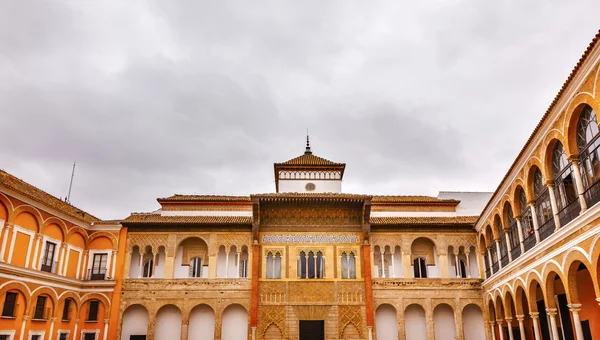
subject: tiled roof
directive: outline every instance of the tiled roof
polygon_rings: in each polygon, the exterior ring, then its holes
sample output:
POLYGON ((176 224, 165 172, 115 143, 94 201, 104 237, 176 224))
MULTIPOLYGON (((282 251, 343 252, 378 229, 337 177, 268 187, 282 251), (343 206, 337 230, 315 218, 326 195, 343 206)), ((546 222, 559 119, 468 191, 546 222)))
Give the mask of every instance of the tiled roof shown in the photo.
POLYGON ((284 162, 280 163, 276 163, 276 165, 282 165, 309 166, 344 166, 344 163, 336 163, 323 158, 319 157, 307 152, 300 156, 284 162))
POLYGON ((101 221, 98 218, 70 204, 65 202, 54 196, 20 179, 0 169, 0 185, 13 190, 37 202, 59 211, 69 216, 89 223, 101 221))
POLYGON ((121 219, 117 219, 115 220, 104 220, 98 221, 93 223, 93 225, 116 225, 120 224, 122 220, 121 219))
POLYGON ((453 204, 457 204, 461 202, 459 200, 451 199, 441 199, 436 197, 426 196, 373 196, 372 203, 434 203, 453 204))
POLYGON ((121 222, 124 224, 139 224, 143 223, 148 224, 251 224, 253 219, 249 216, 163 216, 159 214, 152 213, 144 214, 134 213, 121 222))
POLYGON ((373 225, 474 225, 478 218, 478 216, 467 216, 445 217, 440 217, 431 216, 427 217, 371 217, 369 222, 373 225))
POLYGON ((162 198, 158 198, 158 202, 174 202, 191 201, 214 202, 250 202, 250 196, 237 196, 215 195, 184 195, 176 194, 170 197, 162 198))
POLYGON ((506 181, 516 166, 518 161, 523 155, 535 136, 541 128, 543 124, 546 120, 550 113, 554 108, 560 98, 564 93, 570 84, 582 65, 586 60, 592 50, 600 40, 600 29, 594 37, 563 84, 559 91, 542 117, 517 156, 507 172, 494 192, 494 193, 482 211, 480 218, 483 217, 483 214, 491 203, 499 190, 506 181))
POLYGON ((372 197, 369 195, 350 194, 340 193, 267 193, 265 194, 261 194, 251 195, 251 198, 255 198, 264 201, 295 201, 302 200, 311 201, 315 202, 320 200, 325 201, 361 201, 372 197))

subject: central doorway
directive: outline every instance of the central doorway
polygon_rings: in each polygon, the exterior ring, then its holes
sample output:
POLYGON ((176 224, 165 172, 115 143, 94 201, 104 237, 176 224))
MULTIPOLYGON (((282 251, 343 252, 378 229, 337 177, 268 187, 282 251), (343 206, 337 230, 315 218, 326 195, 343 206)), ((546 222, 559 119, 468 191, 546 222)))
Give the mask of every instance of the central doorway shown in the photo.
POLYGON ((324 340, 324 320, 300 320, 300 340, 324 340))

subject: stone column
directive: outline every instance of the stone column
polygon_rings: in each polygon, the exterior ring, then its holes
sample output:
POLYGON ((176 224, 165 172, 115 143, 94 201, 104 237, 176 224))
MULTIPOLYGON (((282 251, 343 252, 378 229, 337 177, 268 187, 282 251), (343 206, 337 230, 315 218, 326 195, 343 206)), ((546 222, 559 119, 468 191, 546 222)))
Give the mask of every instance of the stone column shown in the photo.
POLYGON ((103 340, 107 340, 108 339, 108 335, 109 319, 104 319, 104 327, 103 340))
POLYGON ((140 257, 138 265, 139 265, 138 272, 138 278, 144 277, 143 276, 143 260, 145 253, 145 251, 143 254, 141 249, 139 250, 140 256, 140 257))
POLYGON ((188 340, 188 334, 189 320, 182 320, 181 329, 180 339, 183 340, 188 340))
POLYGON ((472 277, 470 269, 470 253, 469 251, 465 252, 466 262, 467 279, 472 277))
POLYGON ((152 269, 151 267, 152 274, 150 276, 151 278, 155 278, 155 268, 157 264, 158 256, 160 255, 157 253, 159 252, 151 254, 153 255, 153 260, 152 269))
POLYGON ((509 259, 509 263, 512 262, 512 256, 511 252, 512 248, 510 242, 510 238, 508 234, 505 229, 505 240, 507 248, 507 254, 509 259))
POLYGON ((509 340, 514 340, 512 329, 512 318, 506 318, 507 325, 508 335, 509 340))
POLYGON ((230 249, 226 249, 225 266, 225 278, 228 278, 229 259, 229 257, 230 249))
POLYGON ((535 208, 533 202, 528 202, 528 206, 529 205, 532 217, 532 221, 534 229, 534 232, 536 240, 536 244, 540 242, 539 227, 539 225, 535 208))
POLYGON ((556 200, 556 198, 554 192, 554 182, 552 181, 546 181, 546 185, 548 188, 553 215, 555 226, 555 230, 561 229, 560 228, 560 220, 558 214, 558 206, 556 200))
POLYGON ((499 267, 499 269, 503 268, 503 266, 501 262, 501 252, 500 250, 499 239, 496 239, 495 242, 497 253, 497 259, 499 267))
POLYGON ((37 234, 35 244, 35 248, 33 258, 31 261, 31 268, 34 269, 39 269, 42 262, 38 261, 38 256, 39 248, 43 238, 43 235, 41 234, 37 234), (37 263, 37 266, 36 267, 36 263, 37 263), (36 262, 40 262, 40 263, 38 263, 36 262))
POLYGON ((77 334, 79 319, 76 319, 74 324, 73 337, 74 340, 77 339, 77 334))
POLYGON ((523 254, 525 252, 524 245, 524 237, 521 222, 520 218, 522 217, 520 216, 516 217, 515 217, 517 225, 519 241, 520 245, 521 254, 523 254))
POLYGON ((494 321, 490 321, 490 323, 489 321, 490 327, 492 338, 494 340, 496 339, 495 332, 495 323, 494 321))
POLYGON ((573 323, 575 327, 576 339, 579 340, 584 340, 583 331, 579 315, 579 313, 581 310, 581 304, 569 304, 568 307, 571 312, 573 320, 573 323))
POLYGON ((497 325, 498 325, 499 337, 500 340, 504 340, 504 336, 502 324, 503 320, 500 319, 496 321, 497 325))
POLYGON ((151 312, 149 318, 148 322, 148 326, 146 339, 149 340, 154 340, 155 328, 155 317, 151 312))
POLYGON ((252 340, 256 340, 256 328, 258 327, 254 326, 252 327, 251 328, 251 332, 252 340))
POLYGON ((368 334, 368 340, 373 340, 373 326, 367 326, 368 334))
POLYGON ((392 252, 391 255, 392 272, 390 276, 392 278, 396 278, 395 269, 395 263, 394 252, 392 252))
POLYGON ((12 224, 8 224, 7 222, 5 229, 4 230, 4 234, 2 240, 2 245, 0 251, 0 262, 4 262, 6 248, 9 235, 12 228, 12 224))
POLYGON ((520 339, 526 339, 526 334, 524 326, 524 320, 525 316, 523 315, 516 315, 516 317, 518 321, 519 327, 520 339))
POLYGON ((54 317, 52 317, 51 320, 49 332, 49 335, 48 339, 52 339, 54 327, 55 321, 56 323, 56 318, 54 317))
POLYGON ((454 253, 453 255, 455 256, 455 268, 456 276, 457 278, 461 278, 462 276, 460 272, 460 268, 459 264, 458 253, 454 253))
POLYGON ((546 311, 550 319, 550 323, 552 336, 553 339, 559 339, 557 323, 556 318, 557 313, 557 309, 555 308, 547 308, 546 311))
POLYGON ((386 278, 385 272, 385 268, 384 255, 385 249, 384 252, 380 252, 381 260, 381 268, 382 268, 381 272, 382 272, 381 278, 386 278))
POLYGON ((542 340, 540 332, 539 323, 539 312, 531 312, 529 313, 532 320, 535 340, 542 340))
POLYGON ((583 194, 584 192, 583 181, 581 175, 579 164, 579 155, 573 155, 568 158, 573 167, 573 171, 577 188, 579 201, 581 208, 581 212, 587 210, 587 203, 583 194))
MULTIPOLYGON (((455 320, 456 338, 457 339, 464 339, 464 331, 463 326, 462 313, 454 313, 455 320)), ((455 305, 457 310, 462 310, 460 302, 460 298, 456 298, 455 301, 455 305)))
POLYGON ((488 257, 488 261, 490 268, 491 275, 492 274, 494 274, 493 264, 491 252, 491 245, 488 249, 487 247, 488 257))
MULTIPOLYGON (((237 267, 236 278, 240 278, 240 263, 241 253, 238 251, 236 254, 237 258, 236 263, 237 261, 237 267)), ((275 262, 275 261, 274 257, 273 260, 273 266, 275 262)), ((247 273, 246 272, 246 277, 248 277, 247 273)))

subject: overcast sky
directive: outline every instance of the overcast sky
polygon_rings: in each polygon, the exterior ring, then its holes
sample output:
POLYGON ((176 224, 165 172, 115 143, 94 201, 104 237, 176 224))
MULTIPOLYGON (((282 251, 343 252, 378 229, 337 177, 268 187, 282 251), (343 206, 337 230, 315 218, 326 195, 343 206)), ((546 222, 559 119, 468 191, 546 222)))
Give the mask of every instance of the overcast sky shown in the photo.
POLYGON ((600 1, 517 0, 513 1, 352 1, 148 1, 81 1, 0 1, 0 168, 56 196, 66 196, 73 161, 78 161, 71 200, 77 206, 101 218, 123 218, 133 211, 150 211, 159 207, 155 199, 177 193, 222 194, 248 194, 274 191, 273 164, 301 155, 308 127, 314 152, 318 156, 347 164, 342 190, 352 193, 436 195, 441 190, 493 192, 599 27, 600 1))

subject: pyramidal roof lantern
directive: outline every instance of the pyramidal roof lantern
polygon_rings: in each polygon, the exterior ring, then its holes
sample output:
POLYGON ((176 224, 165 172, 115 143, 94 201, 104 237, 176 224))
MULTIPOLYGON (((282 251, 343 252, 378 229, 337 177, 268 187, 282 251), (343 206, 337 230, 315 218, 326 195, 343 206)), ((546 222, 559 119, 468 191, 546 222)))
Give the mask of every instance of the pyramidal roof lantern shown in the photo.
POLYGON ((306 147, 305 154, 312 154, 308 132, 307 131, 306 142, 306 147))

